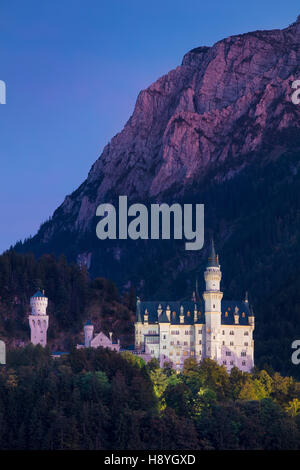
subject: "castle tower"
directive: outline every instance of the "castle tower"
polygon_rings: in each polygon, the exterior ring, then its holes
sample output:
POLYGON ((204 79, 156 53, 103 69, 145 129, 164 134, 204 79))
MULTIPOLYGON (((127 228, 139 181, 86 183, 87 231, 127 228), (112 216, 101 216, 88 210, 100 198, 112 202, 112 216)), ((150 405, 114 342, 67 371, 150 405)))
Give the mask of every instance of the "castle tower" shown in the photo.
POLYGON ((93 338, 94 334, 94 326, 89 319, 84 326, 84 339, 85 337, 84 344, 86 348, 87 348, 91 346, 91 342, 93 338))
MULTIPOLYGON (((137 350, 141 350, 143 345, 143 339, 142 330, 143 324, 141 312, 141 302, 139 297, 137 297, 136 302, 136 312, 135 333, 135 349, 137 350)), ((145 314, 146 319, 148 319, 148 311, 146 311, 145 314)))
POLYGON ((206 357, 213 359, 219 362, 221 358, 221 340, 220 336, 221 332, 221 302, 223 294, 220 290, 220 283, 222 275, 221 272, 218 257, 215 252, 214 243, 212 239, 207 268, 204 274, 206 289, 203 295, 205 303, 205 312, 206 328, 205 343, 206 341, 205 353, 206 357))
POLYGON ((31 341, 34 345, 41 344, 44 348, 47 343, 47 331, 49 323, 49 317, 46 312, 48 304, 48 298, 45 296, 44 291, 39 290, 31 297, 30 302, 31 307, 32 311, 30 316, 29 314, 29 323, 31 331, 31 341))

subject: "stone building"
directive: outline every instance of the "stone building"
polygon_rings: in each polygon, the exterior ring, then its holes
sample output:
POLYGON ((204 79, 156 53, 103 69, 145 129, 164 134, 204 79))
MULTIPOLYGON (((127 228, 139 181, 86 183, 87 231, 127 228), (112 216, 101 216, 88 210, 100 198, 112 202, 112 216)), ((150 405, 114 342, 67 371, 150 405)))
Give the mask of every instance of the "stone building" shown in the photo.
POLYGON ((88 320, 84 326, 84 344, 77 345, 77 349, 84 348, 96 348, 100 347, 107 348, 111 350, 120 351, 120 340, 113 341, 113 335, 110 331, 108 338, 103 332, 100 332, 94 336, 94 326, 91 321, 88 320))
POLYGON ((203 300, 194 294, 192 301, 175 302, 171 301, 142 302, 137 298, 135 330, 135 351, 150 358, 157 357, 162 367, 165 362, 171 362, 174 368, 181 370, 185 359, 193 356, 198 362, 205 358, 211 358, 220 364, 224 364, 229 371, 234 365, 244 371, 250 371, 254 365, 254 342, 253 338, 254 324, 254 315, 253 310, 249 303, 247 293, 244 301, 229 301, 223 300, 223 294, 220 290, 220 284, 222 276, 218 256, 215 252, 214 243, 212 242, 207 267, 204 273, 206 289, 203 295, 203 300))

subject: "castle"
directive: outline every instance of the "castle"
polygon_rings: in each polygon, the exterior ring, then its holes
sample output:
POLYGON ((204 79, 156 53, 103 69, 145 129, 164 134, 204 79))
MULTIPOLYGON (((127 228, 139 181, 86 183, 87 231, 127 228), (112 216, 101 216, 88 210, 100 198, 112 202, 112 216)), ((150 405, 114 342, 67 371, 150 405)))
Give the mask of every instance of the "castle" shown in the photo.
MULTIPOLYGON (((48 304, 48 299, 46 296, 44 291, 39 290, 30 298, 31 311, 31 315, 29 315, 29 324, 31 332, 31 342, 35 345, 39 344, 44 347, 47 345, 47 333, 49 322, 49 317, 46 312, 48 304)), ((101 346, 112 350, 119 351, 120 349, 120 342, 119 340, 115 343, 112 338, 112 332, 109 339, 102 331, 94 336, 94 325, 88 320, 84 326, 84 337, 85 339, 84 344, 77 345, 77 349, 90 347, 95 348, 101 346)), ((51 355, 54 357, 60 357, 61 355, 67 353, 60 353, 56 352, 51 355)), ((0 353, 1 351, 1 343, 0 345, 0 353)))
POLYGON ((35 345, 40 344, 45 347, 47 343, 47 333, 49 322, 49 317, 46 312, 48 304, 48 299, 45 295, 44 291, 39 290, 30 298, 31 311, 32 309, 31 315, 29 315, 29 322, 31 333, 31 342, 35 345))
POLYGON ((76 349, 87 348, 97 348, 99 347, 108 348, 111 350, 120 351, 120 341, 114 342, 113 343, 112 332, 109 333, 109 338, 102 332, 100 332, 94 336, 94 326, 89 319, 84 326, 84 344, 78 344, 76 349))
MULTIPOLYGON (((203 294, 203 300, 194 292, 192 301, 174 302, 142 302, 137 297, 135 331, 135 348, 133 353, 141 355, 146 361, 156 357, 159 361, 161 368, 168 361, 178 371, 182 370, 184 362, 188 357, 193 357, 199 362, 205 358, 209 358, 226 367, 229 372, 234 365, 245 372, 250 372, 254 365, 254 342, 253 338, 254 324, 254 314, 247 295, 244 301, 223 301, 223 294, 220 290, 220 284, 222 275, 218 258, 212 241, 207 267, 204 273, 206 288, 203 294)), ((31 297, 30 302, 32 312, 29 318, 32 343, 46 346, 49 318, 46 312, 48 300, 44 292, 39 290, 31 297)), ((76 348, 103 347, 120 352, 120 341, 113 342, 111 332, 109 339, 102 331, 94 336, 94 325, 88 320, 84 327, 84 344, 79 344, 76 348)))
POLYGON ((182 370, 185 359, 193 357, 199 362, 205 358, 209 358, 226 367, 228 371, 235 366, 246 372, 250 372, 254 365, 254 342, 253 338, 254 324, 254 315, 253 310, 249 303, 247 293, 244 301, 222 301, 223 294, 220 290, 220 284, 222 275, 218 258, 212 241, 207 267, 204 274, 206 288, 202 300, 194 295, 193 301, 175 302, 142 302, 137 298, 135 330, 135 351, 140 354, 147 360, 157 357, 162 367, 165 362, 171 362, 173 367, 179 371, 182 370))

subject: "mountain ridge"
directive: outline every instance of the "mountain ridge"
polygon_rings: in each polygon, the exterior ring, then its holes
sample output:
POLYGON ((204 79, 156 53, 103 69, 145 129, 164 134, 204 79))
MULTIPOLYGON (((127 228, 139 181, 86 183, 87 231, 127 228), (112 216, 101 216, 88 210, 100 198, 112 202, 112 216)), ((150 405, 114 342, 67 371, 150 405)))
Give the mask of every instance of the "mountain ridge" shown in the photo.
MULTIPOLYGON (((122 130, 112 138, 91 168, 87 178, 72 194, 67 196, 48 222, 43 224, 37 235, 16 248, 24 251, 65 253, 69 259, 85 263, 95 275, 106 275, 125 284, 130 280, 130 271, 126 276, 126 264, 130 258, 123 243, 105 243, 95 239, 96 208, 100 203, 117 201, 118 195, 126 194, 134 202, 159 202, 178 201, 188 198, 201 202, 202 188, 207 188, 207 194, 227 181, 236 179, 252 165, 266 166, 269 162, 276 161, 289 151, 298 151, 300 142, 299 124, 300 108, 291 102, 291 84, 300 74, 300 24, 299 19, 284 30, 258 31, 232 36, 219 41, 211 47, 203 46, 191 50, 183 57, 182 65, 164 75, 146 89, 139 93, 133 113, 122 130), (104 254, 105 260, 99 263, 98 250, 104 254), (111 270, 107 269, 106 263, 112 263, 111 270), (118 270, 123 273, 119 276, 115 275, 118 270)), ((215 203, 205 205, 208 213, 207 236, 214 229, 220 248, 224 243, 223 236, 210 220, 216 211, 215 203)), ((202 254, 196 255, 197 261, 205 258, 205 248, 202 254)))

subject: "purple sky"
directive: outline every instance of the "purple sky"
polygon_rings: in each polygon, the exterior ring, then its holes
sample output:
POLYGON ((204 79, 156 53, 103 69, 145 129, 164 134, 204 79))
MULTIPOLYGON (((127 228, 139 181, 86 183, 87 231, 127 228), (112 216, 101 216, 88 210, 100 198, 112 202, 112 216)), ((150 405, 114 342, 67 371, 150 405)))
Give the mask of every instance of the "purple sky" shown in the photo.
POLYGON ((0 252, 16 242, 36 232, 40 224, 48 218, 68 194, 78 187, 86 177, 90 167, 112 136, 121 130, 133 110, 137 94, 166 72, 180 64, 183 56, 188 50, 201 45, 211 45, 224 37, 257 29, 282 28, 293 22, 300 12, 298 1, 291 0, 287 2, 259 1, 244 2, 238 1, 154 0, 149 1, 139 0, 0 0, 0 79, 7 83, 7 105, 0 105, 0 215, 1 219, 0 252))

